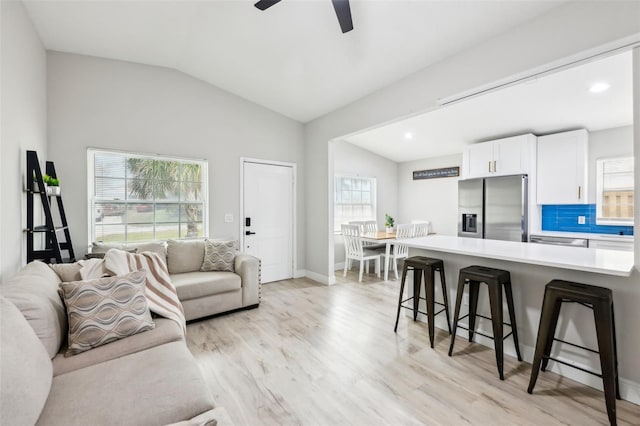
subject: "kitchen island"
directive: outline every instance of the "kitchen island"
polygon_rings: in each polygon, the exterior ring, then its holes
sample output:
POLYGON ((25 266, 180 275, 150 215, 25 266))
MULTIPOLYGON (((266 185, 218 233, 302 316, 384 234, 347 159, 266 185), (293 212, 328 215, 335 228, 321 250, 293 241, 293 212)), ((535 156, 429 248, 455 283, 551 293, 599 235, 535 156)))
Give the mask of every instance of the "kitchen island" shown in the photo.
MULTIPOLYGON (((452 236, 433 235, 401 241, 409 246, 409 257, 417 255, 438 258, 444 261, 449 300, 453 303, 458 283, 458 270, 475 264, 510 271, 512 283, 521 350, 524 360, 532 362, 545 285, 554 278, 611 288, 614 298, 618 344, 618 356, 621 392, 622 398, 640 405, 640 359, 637 355, 640 350, 640 274, 634 267, 633 252, 476 239, 452 236)), ((556 335, 564 340, 597 349, 597 343, 592 310, 577 304, 563 304, 556 335)), ((575 365, 595 371, 600 371, 598 355, 555 342, 552 352, 560 358, 575 365)), ((563 365, 550 362, 550 370, 602 390, 601 379, 563 365)), ((486 288, 481 287, 478 312, 488 316, 489 310, 486 288)), ((491 335, 491 322, 479 318, 476 326, 479 331, 491 335)), ((492 341, 476 334, 474 341, 494 349, 492 341)), ((515 356, 514 346, 508 338, 505 342, 505 355, 515 356)), ((438 316, 435 326, 447 330, 446 321, 443 316, 438 316)), ((436 300, 440 300, 439 285, 436 285, 436 300)), ((466 331, 458 329, 458 334, 466 338, 466 331)), ((468 307, 463 303, 462 314, 466 313, 468 307)), ((426 322, 426 318, 421 315, 419 319, 426 322)), ((453 356, 469 356, 464 354, 457 354, 453 356)))
POLYGON ((401 241, 413 249, 421 249, 487 258, 536 265, 628 277, 632 273, 634 262, 633 252, 624 252, 612 250, 557 246, 516 242, 436 235, 401 241))

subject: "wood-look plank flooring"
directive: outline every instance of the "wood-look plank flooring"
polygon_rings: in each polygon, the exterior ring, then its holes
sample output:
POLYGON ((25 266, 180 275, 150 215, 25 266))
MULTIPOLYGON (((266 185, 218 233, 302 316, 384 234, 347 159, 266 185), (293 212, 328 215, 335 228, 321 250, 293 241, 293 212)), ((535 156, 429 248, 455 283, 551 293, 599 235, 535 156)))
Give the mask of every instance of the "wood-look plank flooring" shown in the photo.
MULTIPOLYGON (((197 359, 218 406, 224 407, 236 425, 331 425, 342 424, 365 425, 389 424, 394 425, 608 425, 603 393, 550 372, 540 374, 533 396, 526 393, 531 366, 505 355, 505 382, 498 379, 493 350, 458 337, 453 358, 448 356, 449 334, 437 329, 435 350, 429 347, 427 325, 401 316, 397 334, 393 332, 399 281, 379 281, 371 274, 358 284, 356 273, 350 272, 346 279, 339 277, 336 286, 325 286, 306 279, 294 279, 263 285, 261 307, 189 324, 187 344, 197 359)), ((624 401, 617 401, 618 425, 638 425, 640 421, 640 406, 624 401)))

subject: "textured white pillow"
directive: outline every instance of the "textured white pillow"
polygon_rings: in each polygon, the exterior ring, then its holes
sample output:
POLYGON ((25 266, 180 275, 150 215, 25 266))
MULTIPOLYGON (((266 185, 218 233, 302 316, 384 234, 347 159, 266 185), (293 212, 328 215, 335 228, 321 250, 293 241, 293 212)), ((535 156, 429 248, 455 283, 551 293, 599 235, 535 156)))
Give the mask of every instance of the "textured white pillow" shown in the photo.
POLYGON ((69 325, 68 338, 68 347, 65 356, 74 355, 85 351, 140 332, 153 329, 155 325, 151 318, 148 302, 145 293, 145 281, 146 273, 143 269, 125 275, 103 278, 87 281, 80 281, 61 283, 59 288, 67 309, 69 325))
POLYGON ((227 271, 234 272, 234 261, 236 250, 236 242, 232 240, 205 240, 205 249, 204 260, 202 264, 201 271, 227 271))

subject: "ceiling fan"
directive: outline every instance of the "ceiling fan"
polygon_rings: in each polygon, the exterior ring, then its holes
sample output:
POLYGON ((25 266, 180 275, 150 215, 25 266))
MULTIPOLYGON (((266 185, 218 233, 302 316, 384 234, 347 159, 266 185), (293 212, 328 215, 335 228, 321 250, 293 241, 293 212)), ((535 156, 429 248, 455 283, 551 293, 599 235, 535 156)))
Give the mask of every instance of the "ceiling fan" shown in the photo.
MULTIPOLYGON (((331 0, 339 22, 343 34, 353 30, 353 25, 350 7, 349 0, 331 0)), ((276 4, 282 0, 259 0, 254 6, 259 9, 263 11, 276 4)))

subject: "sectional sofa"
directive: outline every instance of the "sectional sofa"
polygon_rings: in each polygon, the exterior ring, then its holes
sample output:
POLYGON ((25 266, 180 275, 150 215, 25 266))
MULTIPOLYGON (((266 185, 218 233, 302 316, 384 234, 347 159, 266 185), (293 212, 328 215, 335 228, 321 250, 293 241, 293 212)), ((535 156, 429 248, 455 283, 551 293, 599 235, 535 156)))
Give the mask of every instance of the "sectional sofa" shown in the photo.
POLYGON ((198 367, 186 345, 182 329, 175 321, 156 317, 154 329, 130 336, 70 357, 65 357, 67 320, 65 307, 58 293, 60 278, 49 266, 41 262, 32 262, 11 279, 0 286, 1 337, 0 348, 1 393, 0 424, 7 425, 148 425, 169 424, 185 421, 189 424, 210 425, 225 423, 228 417, 223 408, 217 408, 198 367))
MULTIPOLYGON (((174 321, 160 317, 154 318, 155 328, 70 356, 65 356, 68 325, 67 311, 58 291, 61 282, 81 280, 80 272, 81 264, 49 265, 36 261, 27 265, 14 277, 0 285, 0 425, 112 425, 164 425, 169 424, 219 426, 232 424, 224 408, 216 406, 197 365, 187 347, 182 327, 174 321)), ((203 241, 171 241, 167 243, 150 243, 119 247, 95 244, 92 251, 94 256, 111 248, 122 248, 134 251, 154 251, 166 259, 171 278, 184 309, 186 320, 192 320, 234 310, 255 307, 260 303, 260 261, 254 257, 237 253, 233 256, 234 271, 201 272, 205 248, 203 241)))

